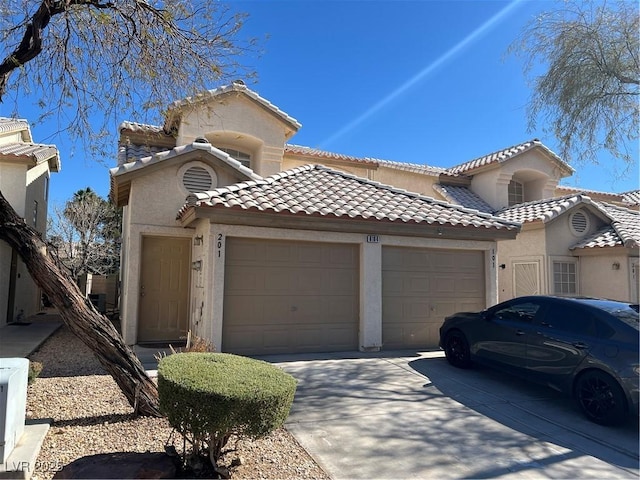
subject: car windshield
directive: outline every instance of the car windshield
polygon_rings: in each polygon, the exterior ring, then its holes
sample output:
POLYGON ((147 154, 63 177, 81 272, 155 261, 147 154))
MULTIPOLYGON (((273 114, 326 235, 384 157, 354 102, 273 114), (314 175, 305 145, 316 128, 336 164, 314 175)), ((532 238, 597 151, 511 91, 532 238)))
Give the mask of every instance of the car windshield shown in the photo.
POLYGON ((609 313, 628 324, 637 329, 639 329, 639 309, 637 304, 630 304, 621 302, 601 300, 595 300, 591 301, 584 301, 596 307, 609 313))

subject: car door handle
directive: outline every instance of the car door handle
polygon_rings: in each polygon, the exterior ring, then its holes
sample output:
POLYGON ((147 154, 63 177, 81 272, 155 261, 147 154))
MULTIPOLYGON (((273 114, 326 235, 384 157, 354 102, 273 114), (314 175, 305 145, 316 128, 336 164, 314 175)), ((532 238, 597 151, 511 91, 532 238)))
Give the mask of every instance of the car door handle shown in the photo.
POLYGON ((521 330, 517 330, 516 333, 517 336, 521 336, 525 334, 525 332, 521 330))
POLYGON ((587 349, 588 347, 588 345, 582 342, 576 342, 572 343, 573 346, 579 349, 587 349))

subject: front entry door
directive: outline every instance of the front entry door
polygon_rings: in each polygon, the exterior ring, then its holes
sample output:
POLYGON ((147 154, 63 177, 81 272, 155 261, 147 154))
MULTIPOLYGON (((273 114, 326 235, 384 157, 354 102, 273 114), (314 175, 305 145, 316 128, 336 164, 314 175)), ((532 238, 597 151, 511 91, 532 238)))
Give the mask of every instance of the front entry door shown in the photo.
POLYGON ((143 237, 141 257, 141 274, 139 290, 138 343, 175 341, 186 335, 188 327, 188 310, 190 263, 190 239, 186 238, 158 237, 143 237))

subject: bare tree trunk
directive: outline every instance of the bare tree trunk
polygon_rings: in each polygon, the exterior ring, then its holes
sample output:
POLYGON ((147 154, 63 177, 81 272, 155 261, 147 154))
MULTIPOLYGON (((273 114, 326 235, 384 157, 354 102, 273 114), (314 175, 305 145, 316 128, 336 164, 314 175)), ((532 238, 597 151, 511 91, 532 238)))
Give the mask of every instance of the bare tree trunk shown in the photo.
POLYGON ((160 416, 158 405, 158 392, 156 386, 146 373, 142 365, 130 347, 125 344, 121 336, 109 320, 97 312, 93 306, 81 293, 77 286, 65 272, 61 270, 47 253, 46 245, 38 232, 27 225, 18 215, 0 192, 0 239, 6 242, 15 249, 27 267, 36 284, 41 288, 58 311, 67 327, 91 349, 101 364, 114 379, 137 414, 149 416, 160 416))

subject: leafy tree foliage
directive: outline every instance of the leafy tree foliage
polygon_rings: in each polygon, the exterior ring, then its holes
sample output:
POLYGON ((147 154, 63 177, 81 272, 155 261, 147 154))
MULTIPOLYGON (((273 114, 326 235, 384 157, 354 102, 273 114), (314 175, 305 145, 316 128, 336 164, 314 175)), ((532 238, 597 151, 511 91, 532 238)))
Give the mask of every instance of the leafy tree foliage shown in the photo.
POLYGON ((518 41, 509 50, 525 57, 525 72, 533 82, 533 93, 529 106, 529 122, 532 129, 540 122, 544 130, 555 135, 562 144, 561 155, 569 161, 598 163, 598 152, 607 151, 615 158, 622 160, 629 166, 637 161, 637 151, 639 106, 638 101, 640 80, 639 11, 637 2, 627 1, 609 2, 581 1, 564 2, 562 7, 540 15, 530 23, 518 41), (540 75, 540 66, 544 71, 540 75))
POLYGON ((107 132, 131 113, 146 122, 157 122, 162 111, 170 102, 207 89, 218 83, 235 78, 250 78, 253 74, 238 62, 244 54, 255 53, 256 40, 241 40, 238 35, 247 15, 232 13, 229 7, 217 1, 182 0, 4 0, 0 3, 0 102, 13 98, 17 110, 17 93, 25 94, 37 101, 43 114, 39 121, 50 117, 72 136, 83 139, 86 149, 97 149, 97 153, 112 151, 115 143, 107 132))
POLYGON ((66 267, 72 278, 76 279, 81 275, 86 273, 97 274, 108 274, 117 272, 119 266, 120 250, 121 215, 119 210, 111 203, 98 195, 89 188, 75 192, 72 199, 66 202, 64 208, 54 207, 48 230, 49 243, 56 248, 59 261, 66 267))

